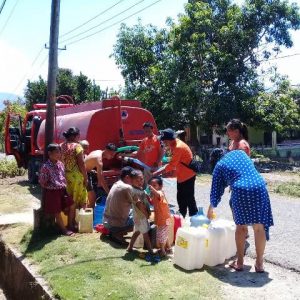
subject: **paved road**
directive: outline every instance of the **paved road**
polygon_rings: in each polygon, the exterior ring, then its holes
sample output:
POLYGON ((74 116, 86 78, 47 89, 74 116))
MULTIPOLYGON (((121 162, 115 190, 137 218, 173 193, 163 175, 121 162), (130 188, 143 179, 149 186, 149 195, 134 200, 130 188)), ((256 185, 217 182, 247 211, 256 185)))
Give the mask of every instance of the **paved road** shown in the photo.
MULTIPOLYGON (((299 257, 300 253, 299 249, 300 249, 300 198, 290 198, 286 196, 282 196, 275 194, 270 194, 272 208, 275 226, 270 228, 270 240, 267 244, 265 254, 265 259, 270 262, 286 268, 300 272, 300 261, 299 257)), ((210 183, 202 184, 196 184, 196 190, 195 194, 198 207, 199 206, 203 206, 206 212, 209 202, 210 183)), ((232 219, 231 212, 228 203, 230 194, 226 190, 221 202, 216 210, 217 216, 223 218, 232 219)), ((165 184, 164 188, 170 203, 176 204, 176 185, 165 184)), ((247 255, 254 257, 255 253, 253 233, 250 227, 249 229, 250 236, 249 240, 250 246, 247 251, 247 255)))

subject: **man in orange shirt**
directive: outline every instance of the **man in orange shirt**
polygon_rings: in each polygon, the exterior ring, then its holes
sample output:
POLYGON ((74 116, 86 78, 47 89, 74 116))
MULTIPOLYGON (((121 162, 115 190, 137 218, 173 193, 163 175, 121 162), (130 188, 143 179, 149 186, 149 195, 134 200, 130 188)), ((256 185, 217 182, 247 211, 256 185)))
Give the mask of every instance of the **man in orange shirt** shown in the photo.
POLYGON ((147 122, 143 124, 143 129, 145 134, 145 138, 142 141, 139 146, 139 149, 137 153, 137 158, 149 167, 154 169, 159 167, 161 163, 161 160, 164 154, 164 150, 158 138, 153 132, 153 127, 152 123, 148 122, 147 122))
MULTIPOLYGON (((165 146, 169 148, 171 152, 172 156, 171 160, 162 171, 166 173, 171 172, 175 170, 176 178, 177 176, 177 200, 179 208, 180 213, 185 217, 187 213, 187 208, 189 211, 189 216, 195 215, 198 211, 195 200, 194 193, 196 174, 194 171, 187 167, 193 158, 192 153, 188 145, 176 137, 175 133, 172 129, 168 128, 169 129, 162 130, 160 140, 164 142, 165 146)), ((159 175, 155 171, 153 175, 159 175)))

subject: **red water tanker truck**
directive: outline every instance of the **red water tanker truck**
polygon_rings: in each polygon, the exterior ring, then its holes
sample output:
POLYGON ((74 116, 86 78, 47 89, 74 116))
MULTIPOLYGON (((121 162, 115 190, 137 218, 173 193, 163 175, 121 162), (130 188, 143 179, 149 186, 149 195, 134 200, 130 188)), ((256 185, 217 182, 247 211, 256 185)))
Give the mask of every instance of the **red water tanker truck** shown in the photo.
MULTIPOLYGON (((154 132, 157 133, 157 128, 152 114, 147 110, 142 108, 139 100, 122 100, 118 97, 113 97, 110 99, 94 102, 83 103, 78 105, 73 104, 68 97, 60 97, 56 107, 54 142, 59 143, 64 142, 63 132, 72 127, 77 127, 80 131, 80 139, 88 140, 90 144, 90 151, 104 149, 106 144, 113 143, 119 147, 124 146, 138 146, 143 137, 143 131, 142 126, 144 122, 150 122, 154 124, 154 132)), ((23 121, 20 115, 8 114, 6 119, 5 136, 5 150, 7 155, 14 155, 16 159, 18 166, 28 169, 28 178, 31 183, 36 183, 38 178, 38 171, 43 160, 45 135, 46 104, 34 104, 34 110, 28 112, 23 121)), ((108 181, 115 181, 121 167, 121 161, 114 159, 113 160, 104 162, 104 174, 108 181)))

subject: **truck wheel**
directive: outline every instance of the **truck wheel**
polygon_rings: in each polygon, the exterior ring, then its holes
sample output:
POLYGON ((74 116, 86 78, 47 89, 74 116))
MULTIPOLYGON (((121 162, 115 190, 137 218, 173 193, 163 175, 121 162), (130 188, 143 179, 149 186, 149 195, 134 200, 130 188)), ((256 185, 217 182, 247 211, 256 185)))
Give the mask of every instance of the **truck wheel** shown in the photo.
POLYGON ((37 174, 39 170, 39 165, 40 165, 38 161, 34 159, 30 159, 29 163, 28 164, 28 179, 31 184, 37 184, 38 182, 38 174, 37 174))

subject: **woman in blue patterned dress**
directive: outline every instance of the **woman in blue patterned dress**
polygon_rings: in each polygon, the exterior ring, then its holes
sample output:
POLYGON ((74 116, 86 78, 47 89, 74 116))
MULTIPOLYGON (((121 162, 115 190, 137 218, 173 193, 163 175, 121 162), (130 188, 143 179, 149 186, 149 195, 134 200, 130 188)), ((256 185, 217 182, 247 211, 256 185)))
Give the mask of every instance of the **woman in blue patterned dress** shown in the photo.
POLYGON ((263 257, 266 241, 269 237, 269 227, 273 225, 273 220, 269 197, 264 179, 257 171, 253 163, 244 151, 240 150, 234 150, 223 156, 214 168, 211 191, 210 198, 210 206, 208 210, 208 217, 212 219, 213 210, 219 203, 226 187, 230 185, 231 191, 231 197, 234 220, 237 226, 236 233, 237 259, 230 266, 237 271, 243 271, 243 264, 245 245, 245 241, 247 225, 252 225, 254 231, 256 252, 256 259, 255 270, 260 273, 264 272, 263 263, 263 257))

